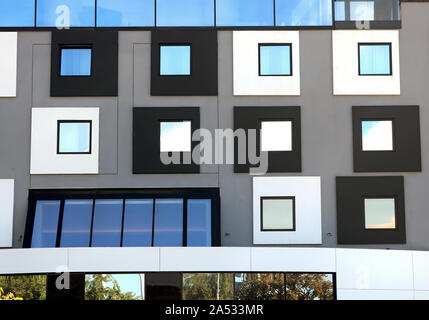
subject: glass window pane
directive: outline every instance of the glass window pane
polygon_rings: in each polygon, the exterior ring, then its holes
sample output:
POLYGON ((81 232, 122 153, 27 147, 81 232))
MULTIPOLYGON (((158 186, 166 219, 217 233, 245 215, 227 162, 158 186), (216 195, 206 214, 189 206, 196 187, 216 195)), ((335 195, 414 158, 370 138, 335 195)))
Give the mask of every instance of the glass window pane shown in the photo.
POLYGON ((292 151, 292 121, 261 121, 261 151, 292 151))
POLYGON ((61 201, 57 200, 38 200, 36 206, 35 217, 34 221, 32 238, 31 247, 35 248, 39 248, 56 247, 56 243, 57 235, 59 214, 61 201))
POLYGON ((262 200, 262 231, 283 230, 291 230, 295 229, 294 220, 294 198, 284 199, 272 199, 266 198, 262 200))
POLYGON ((351 1, 350 4, 350 20, 351 20, 364 21, 362 20, 370 21, 374 20, 374 1, 351 1))
POLYGON ((365 199, 365 229, 396 229, 395 198, 387 198, 385 199, 365 199))
POLYGON ((179 75, 184 76, 191 75, 191 45, 162 45, 160 48, 160 75, 164 75, 168 76, 175 75, 179 75))
POLYGON ((124 223, 123 232, 123 246, 133 247, 138 246, 152 246, 153 207, 153 199, 127 199, 125 202, 124 223))
POLYGON ((344 1, 335 1, 335 20, 338 21, 344 21, 346 20, 345 3, 344 1))
POLYGON ((179 122, 160 122, 160 152, 191 152, 191 121, 183 121, 179 122))
POLYGON ((157 8, 156 12, 157 16, 157 27, 177 26, 181 26, 185 27, 190 26, 214 26, 214 0, 183 0, 179 1, 175 0, 157 0, 157 8))
POLYGON ((211 199, 194 199, 192 200, 188 200, 187 205, 187 246, 211 246, 211 199))
POLYGON ((359 75, 391 75, 391 48, 389 44, 370 44, 366 45, 360 44, 359 47, 359 75))
POLYGON ((280 273, 237 273, 235 276, 235 300, 285 300, 285 287, 284 274, 280 273))
POLYGON ((234 300, 234 274, 230 273, 183 273, 183 300, 234 300))
POLYGON ((144 296, 145 274, 87 274, 85 277, 85 300, 144 300, 144 296))
POLYGON ((46 300, 47 279, 47 275, 5 275, 0 277, 0 286, 4 291, 5 295, 8 295, 10 292, 16 298, 20 298, 26 301, 33 300, 46 300))
POLYGON ((123 200, 95 200, 93 224, 92 247, 116 247, 120 246, 121 239, 122 217, 123 200))
POLYGON ((276 0, 276 26, 331 26, 333 22, 332 19, 332 0, 276 0))
POLYGON ((362 151, 393 151, 393 122, 389 120, 374 120, 372 121, 362 121, 362 151))
POLYGON ((154 246, 183 246, 183 199, 155 199, 155 219, 154 242, 154 246))
POLYGON ((178 273, 146 273, 145 276, 146 288, 145 286, 146 291, 145 300, 154 300, 156 301, 163 300, 173 301, 182 300, 182 274, 178 273))
POLYGON ((89 247, 90 241, 90 235, 92 215, 93 200, 66 200, 64 204, 63 222, 62 223, 61 238, 60 247, 89 247))
POLYGON ((91 122, 60 122, 59 129, 59 153, 90 153, 91 137, 91 122))
POLYGON ((39 27, 63 27, 70 24, 70 27, 95 27, 95 0, 37 0, 37 20, 36 25, 39 27))
POLYGON ((216 0, 216 26, 274 26, 274 15, 273 0, 216 0))
POLYGON ((61 49, 61 67, 60 76, 90 76, 91 74, 92 53, 92 49, 61 49))
POLYGON ((288 76, 292 75, 291 60, 291 45, 259 45, 260 69, 260 76, 288 76))
POLYGON ((286 300, 334 300, 335 297, 334 292, 334 283, 332 274, 325 274, 303 273, 286 273, 286 300))
POLYGON ((155 9, 155 0, 97 0, 97 27, 138 27, 155 26, 155 17, 154 19, 155 9))
POLYGON ((34 17, 35 11, 35 0, 0 0, 0 27, 34 27, 34 23, 35 19, 34 17))

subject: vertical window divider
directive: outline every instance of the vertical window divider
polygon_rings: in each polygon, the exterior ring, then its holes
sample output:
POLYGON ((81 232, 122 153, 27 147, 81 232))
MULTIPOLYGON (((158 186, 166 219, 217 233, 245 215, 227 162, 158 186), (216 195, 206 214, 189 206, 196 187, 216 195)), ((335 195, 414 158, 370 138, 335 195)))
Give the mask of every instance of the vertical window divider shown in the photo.
POLYGON ((57 234, 56 239, 56 247, 60 247, 61 238, 62 230, 62 224, 63 220, 64 208, 65 201, 63 198, 60 203, 59 215, 58 220, 57 234))
POLYGON ((124 225, 125 212, 125 208, 126 200, 124 199, 122 199, 122 213, 121 228, 121 232, 120 247, 124 246, 123 245, 123 241, 124 225))
POLYGON ((182 229, 183 235, 183 241, 182 245, 183 247, 187 247, 187 212, 188 202, 188 198, 184 198, 183 209, 183 225, 182 229))
POLYGON ((35 4, 34 15, 34 26, 36 29, 37 23, 37 6, 38 0, 34 0, 35 4))
POLYGON ((94 219, 95 203, 96 199, 94 199, 96 198, 92 199, 92 208, 91 219, 90 236, 90 240, 89 247, 92 247, 93 230, 94 219))
POLYGON ((274 23, 273 25, 275 28, 276 24, 276 0, 273 0, 273 23, 274 23))
POLYGON ((350 21, 350 1, 346 0, 348 1, 345 1, 345 21, 350 21))
POLYGON ((157 0, 154 0, 154 26, 156 29, 157 25, 157 0))
POLYGON ((156 198, 153 198, 152 219, 152 236, 151 245, 153 248, 154 244, 154 239, 155 223, 155 212, 156 202, 156 198))
POLYGON ((94 14, 95 14, 94 21, 94 29, 98 28, 97 27, 97 19, 98 5, 97 1, 99 0, 95 0, 94 7, 95 5, 94 14))
POLYGON ((217 0, 214 0, 214 26, 216 29, 217 25, 217 0))

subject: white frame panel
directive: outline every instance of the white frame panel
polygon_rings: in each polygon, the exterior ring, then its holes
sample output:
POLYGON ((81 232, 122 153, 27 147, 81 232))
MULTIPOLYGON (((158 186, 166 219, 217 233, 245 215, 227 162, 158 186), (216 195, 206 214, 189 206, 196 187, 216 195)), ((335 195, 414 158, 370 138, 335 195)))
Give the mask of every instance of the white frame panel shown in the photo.
POLYGON ((0 32, 0 97, 16 97, 17 87, 17 52, 18 32, 0 32))
POLYGON ((0 179, 0 242, 0 248, 7 248, 12 247, 13 235, 13 223, 14 201, 14 180, 10 179, 0 179))

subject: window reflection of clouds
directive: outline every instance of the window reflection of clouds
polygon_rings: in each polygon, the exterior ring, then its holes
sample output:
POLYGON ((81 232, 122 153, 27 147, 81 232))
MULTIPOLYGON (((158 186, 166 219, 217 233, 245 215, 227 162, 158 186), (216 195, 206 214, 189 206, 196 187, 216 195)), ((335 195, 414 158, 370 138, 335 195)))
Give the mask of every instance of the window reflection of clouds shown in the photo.
POLYGON ((385 199, 365 199, 365 225, 366 229, 396 229, 395 206, 395 198, 387 198, 385 199))
POLYGON ((388 120, 362 121, 362 151, 389 151, 393 150, 393 126, 392 121, 388 120))

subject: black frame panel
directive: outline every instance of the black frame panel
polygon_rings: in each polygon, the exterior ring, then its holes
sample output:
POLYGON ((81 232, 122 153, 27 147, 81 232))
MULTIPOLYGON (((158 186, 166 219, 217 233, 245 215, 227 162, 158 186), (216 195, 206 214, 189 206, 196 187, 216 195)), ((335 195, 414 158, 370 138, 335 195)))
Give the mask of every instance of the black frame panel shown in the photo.
POLYGON ((406 225, 404 195, 404 177, 400 176, 373 176, 371 177, 336 177, 336 183, 337 205, 337 222, 338 244, 406 244, 406 225), (396 214, 396 229, 365 229, 364 198, 395 198, 396 214))
POLYGON ((57 154, 91 154, 92 152, 92 120, 57 120, 57 154), (89 123, 90 125, 89 138, 89 151, 87 152, 60 152, 60 128, 62 123, 89 123))
POLYGON ((118 95, 118 33, 111 31, 58 31, 52 32, 51 61, 51 97, 110 96, 114 97, 118 95), (91 76, 60 76, 61 58, 61 51, 65 48, 92 48, 91 72, 91 76))
POLYGON ((387 43, 377 42, 368 42, 362 43, 364 42, 359 42, 358 45, 358 75, 361 76, 392 76, 393 74, 392 52, 392 43, 388 42, 387 43), (385 45, 389 46, 389 63, 390 73, 386 74, 361 74, 361 63, 360 50, 361 46, 385 46, 385 45))
MULTIPOLYGON (((281 106, 279 107, 234 107, 234 129, 244 129, 247 133, 249 129, 253 129, 257 130, 256 145, 257 154, 260 155, 261 136, 260 131, 262 121, 292 121, 292 151, 268 151, 268 168, 267 172, 301 172, 302 168, 301 163, 301 119, 299 106, 281 106)), ((248 158, 246 164, 238 164, 238 143, 236 138, 234 145, 234 173, 249 173, 250 168, 256 167, 248 162, 248 158)), ((248 145, 248 137, 246 139, 248 145)))
MULTIPOLYGON (((174 164, 166 165, 161 162, 160 155, 160 122, 165 121, 191 121, 191 134, 200 128, 200 112, 199 107, 133 107, 133 174, 147 174, 190 173, 200 173, 200 165, 194 163, 188 164, 183 163, 185 156, 185 152, 180 152, 181 164, 174 164)), ((198 146, 199 141, 191 141, 191 150, 198 146)), ((186 158, 191 156, 192 150, 190 153, 186 152, 186 158)))
POLYGON ((151 96, 218 96, 218 55, 217 32, 214 30, 192 30, 188 31, 172 30, 154 30, 151 34, 152 39, 151 52, 151 96), (191 45, 191 75, 187 76, 167 76, 160 76, 160 45, 182 45, 191 45))
POLYGON ((420 122, 419 110, 419 106, 352 106, 353 133, 354 169, 355 172, 422 172, 421 155, 420 122), (362 129, 361 122, 366 120, 389 120, 393 121, 393 125, 394 151, 362 151, 362 129))
POLYGON ((265 196, 260 198, 260 215, 261 231, 264 232, 292 232, 296 231, 296 203, 295 196, 288 196, 290 197, 284 196, 275 197, 271 196, 265 196), (263 207, 264 200, 292 200, 293 208, 293 228, 291 229, 264 229, 263 218, 263 211, 264 205, 263 207))
POLYGON ((258 46, 258 75, 262 77, 270 76, 281 77, 286 77, 293 76, 293 48, 292 43, 259 43, 258 46), (270 46, 288 46, 290 51, 290 62, 289 60, 290 66, 290 74, 267 74, 262 75, 261 72, 261 47, 268 47, 270 46))

